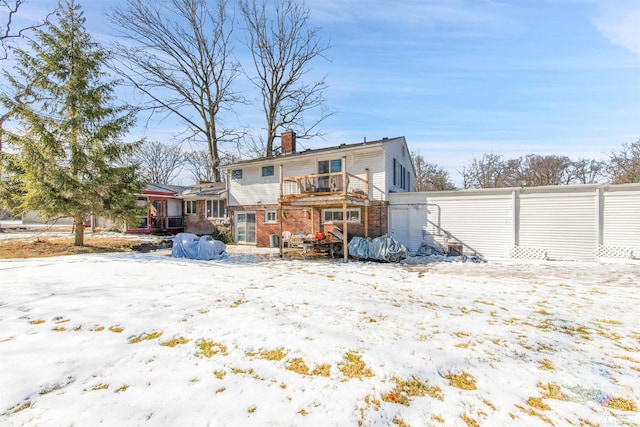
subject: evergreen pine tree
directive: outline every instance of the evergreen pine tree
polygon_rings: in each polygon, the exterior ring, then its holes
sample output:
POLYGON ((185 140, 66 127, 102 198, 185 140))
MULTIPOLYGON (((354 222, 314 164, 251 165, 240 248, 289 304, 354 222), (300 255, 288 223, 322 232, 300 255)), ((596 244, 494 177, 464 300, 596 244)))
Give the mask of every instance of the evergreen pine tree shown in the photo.
POLYGON ((59 5, 57 19, 37 31, 35 39, 30 41, 30 50, 16 50, 17 63, 12 73, 4 73, 12 88, 13 94, 3 94, 0 99, 17 125, 14 131, 3 130, 3 142, 13 150, 0 152, 0 204, 17 215, 33 209, 49 220, 61 217, 73 217, 75 225, 75 246, 82 246, 84 242, 83 219, 92 214, 119 220, 134 221, 138 213, 135 207, 137 196, 146 185, 138 179, 135 165, 122 166, 121 159, 132 151, 134 145, 123 143, 120 139, 133 124, 133 115, 124 108, 113 105, 114 81, 105 81, 106 76, 101 70, 108 59, 108 53, 92 40, 84 27, 85 19, 79 5, 73 0, 59 5))

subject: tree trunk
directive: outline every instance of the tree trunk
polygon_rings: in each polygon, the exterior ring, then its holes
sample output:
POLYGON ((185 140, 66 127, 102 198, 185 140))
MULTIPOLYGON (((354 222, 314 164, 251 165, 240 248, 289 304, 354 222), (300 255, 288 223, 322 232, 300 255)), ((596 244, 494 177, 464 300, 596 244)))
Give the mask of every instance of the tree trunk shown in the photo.
POLYGON ((82 216, 75 216, 74 219, 74 246, 84 246, 84 224, 82 216))

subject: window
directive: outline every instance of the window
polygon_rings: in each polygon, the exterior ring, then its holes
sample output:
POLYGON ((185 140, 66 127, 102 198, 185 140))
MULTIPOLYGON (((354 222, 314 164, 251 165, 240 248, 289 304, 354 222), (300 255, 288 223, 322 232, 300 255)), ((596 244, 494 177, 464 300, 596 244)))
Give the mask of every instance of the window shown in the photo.
POLYGON ((408 170, 394 158, 393 161, 393 185, 401 188, 408 191, 410 186, 410 174, 408 170))
POLYGON ((266 166, 262 167, 262 177, 265 177, 274 176, 274 166, 272 165, 270 166, 266 166))
POLYGON ((217 218, 224 217, 224 200, 211 199, 213 200, 206 200, 206 218, 217 218))
POLYGON ((196 201, 194 200, 186 200, 185 203, 185 213, 188 214, 196 214, 196 201))
POLYGON ((264 222, 267 223, 277 223, 277 212, 274 210, 268 210, 270 211, 265 211, 265 218, 264 222))
MULTIPOLYGON (((337 173, 342 171, 342 159, 333 160, 318 161, 318 173, 320 174, 337 173)), ((318 177, 318 191, 330 191, 330 176, 318 177)))
MULTIPOLYGON (((322 211, 323 223, 343 222, 343 209, 326 209, 322 211)), ((356 208, 354 209, 347 209, 347 222, 354 223, 360 223, 360 209, 356 208)))
POLYGON ((237 180, 242 180, 243 178, 243 170, 241 169, 235 169, 237 170, 232 170, 231 175, 232 179, 237 180))
POLYGON ((320 161, 318 163, 318 174, 342 172, 342 159, 338 159, 334 160, 320 161))

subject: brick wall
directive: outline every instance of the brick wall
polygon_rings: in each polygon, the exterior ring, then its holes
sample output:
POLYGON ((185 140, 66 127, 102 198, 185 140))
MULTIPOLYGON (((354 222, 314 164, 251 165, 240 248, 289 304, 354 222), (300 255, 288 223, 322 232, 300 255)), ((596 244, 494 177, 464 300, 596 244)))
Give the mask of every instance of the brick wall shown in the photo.
POLYGON ((216 220, 206 219, 206 200, 196 200, 196 214, 192 214, 188 215, 184 214, 183 219, 185 232, 201 235, 206 234, 211 234, 216 227, 216 220))
MULTIPOLYGON (((286 207, 283 211, 282 231, 289 231, 293 234, 300 232, 307 234, 314 232, 322 232, 327 233, 335 227, 342 228, 341 223, 331 224, 322 224, 322 208, 300 208, 286 207), (313 215, 313 224, 311 219, 313 215)), ((265 223, 265 214, 267 210, 277 210, 278 205, 253 205, 255 206, 229 207, 229 214, 233 221, 235 212, 242 211, 256 211, 256 247, 270 247, 270 235, 274 234, 280 236, 280 222, 273 224, 265 223)), ((388 202, 371 202, 369 209, 369 236, 373 238, 378 237, 387 233, 388 209, 388 202)), ((348 236, 364 236, 364 208, 360 208, 362 224, 348 223, 348 236)))

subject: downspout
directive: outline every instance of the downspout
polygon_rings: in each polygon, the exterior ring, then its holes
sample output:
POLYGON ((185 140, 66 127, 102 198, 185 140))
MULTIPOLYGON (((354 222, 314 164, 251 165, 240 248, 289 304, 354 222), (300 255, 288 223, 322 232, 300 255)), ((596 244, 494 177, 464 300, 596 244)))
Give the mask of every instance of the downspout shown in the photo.
POLYGON ((283 212, 282 208, 283 188, 283 166, 281 163, 279 166, 279 191, 280 195, 278 201, 278 214, 279 218, 278 219, 280 232, 279 233, 279 255, 281 259, 283 256, 283 243, 282 239, 283 231, 283 212))
POLYGON ((346 156, 343 156, 342 161, 342 169, 343 191, 343 226, 344 230, 343 239, 343 257, 345 262, 349 261, 348 260, 348 240, 347 233, 348 235, 347 216, 347 185, 346 162, 346 156))

